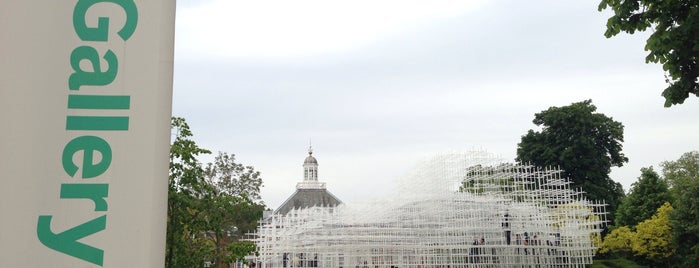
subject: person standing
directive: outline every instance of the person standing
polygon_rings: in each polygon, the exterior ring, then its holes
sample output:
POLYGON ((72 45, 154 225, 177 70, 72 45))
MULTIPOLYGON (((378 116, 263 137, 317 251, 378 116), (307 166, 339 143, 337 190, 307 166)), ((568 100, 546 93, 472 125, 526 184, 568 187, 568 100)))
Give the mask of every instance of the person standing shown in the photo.
POLYGON ((508 245, 512 244, 511 243, 511 233, 509 219, 509 213, 505 213, 502 225, 503 228, 505 233, 506 243, 508 245))

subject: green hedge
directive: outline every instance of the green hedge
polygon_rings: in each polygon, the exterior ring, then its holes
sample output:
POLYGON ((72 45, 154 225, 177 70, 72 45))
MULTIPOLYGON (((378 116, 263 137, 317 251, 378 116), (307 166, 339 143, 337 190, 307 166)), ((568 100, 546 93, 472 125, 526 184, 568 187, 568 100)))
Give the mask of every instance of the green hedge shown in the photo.
POLYGON ((630 260, 622 258, 618 258, 616 259, 615 259, 594 260, 593 264, 589 265, 588 268, 640 268, 645 267, 647 266, 642 266, 630 260))

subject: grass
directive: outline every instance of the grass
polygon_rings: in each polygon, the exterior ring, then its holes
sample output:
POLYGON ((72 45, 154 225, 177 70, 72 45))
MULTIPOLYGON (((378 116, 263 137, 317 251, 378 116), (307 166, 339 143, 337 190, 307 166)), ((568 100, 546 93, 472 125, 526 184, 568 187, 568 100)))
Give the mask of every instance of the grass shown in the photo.
POLYGON ((622 258, 617 258, 615 259, 608 259, 594 260, 593 264, 589 265, 588 264, 588 268, 642 268, 647 266, 642 266, 630 260, 622 258))

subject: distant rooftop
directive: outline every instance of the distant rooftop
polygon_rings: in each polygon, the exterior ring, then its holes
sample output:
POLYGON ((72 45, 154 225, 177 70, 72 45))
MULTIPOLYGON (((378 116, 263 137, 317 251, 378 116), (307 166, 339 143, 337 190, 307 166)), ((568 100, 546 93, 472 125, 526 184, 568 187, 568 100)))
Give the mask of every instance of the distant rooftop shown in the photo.
POLYGON ((304 161, 303 167, 304 169, 304 180, 297 184, 295 193, 284 202, 275 212, 275 214, 286 214, 293 209, 297 209, 313 207, 335 207, 342 203, 339 199, 329 192, 326 188, 326 183, 318 181, 318 163, 315 157, 312 156, 313 153, 312 148, 309 147, 308 155, 304 161))
POLYGON ((297 189, 295 193, 282 204, 275 212, 278 214, 286 214, 293 209, 297 209, 313 207, 334 207, 343 203, 326 189, 297 189))

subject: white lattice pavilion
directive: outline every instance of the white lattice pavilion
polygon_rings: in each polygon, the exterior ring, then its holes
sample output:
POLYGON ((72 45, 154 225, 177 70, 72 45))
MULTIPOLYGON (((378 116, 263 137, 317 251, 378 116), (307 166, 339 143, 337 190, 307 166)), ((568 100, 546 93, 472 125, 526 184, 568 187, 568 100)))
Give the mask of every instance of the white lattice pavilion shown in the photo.
POLYGON ((527 265, 534 267, 582 267, 592 262, 600 231, 606 222, 604 204, 591 202, 582 197, 582 193, 569 188, 569 182, 560 177, 561 171, 552 169, 541 170, 528 165, 505 163, 485 152, 473 152, 465 154, 443 154, 419 166, 411 175, 406 177, 390 198, 362 204, 345 204, 337 206, 318 206, 292 210, 285 214, 276 214, 262 222, 255 239, 259 250, 258 267, 343 267, 347 268, 392 267, 520 267, 527 265))

